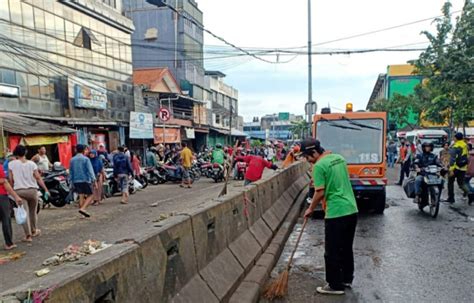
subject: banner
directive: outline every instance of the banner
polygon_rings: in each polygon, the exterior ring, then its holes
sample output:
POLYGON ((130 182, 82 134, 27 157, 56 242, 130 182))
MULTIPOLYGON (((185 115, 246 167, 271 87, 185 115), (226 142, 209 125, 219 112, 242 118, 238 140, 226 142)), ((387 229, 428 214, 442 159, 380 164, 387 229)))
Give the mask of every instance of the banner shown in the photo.
POLYGON ((185 128, 186 138, 189 139, 195 139, 195 132, 194 128, 185 128))
POLYGON ((163 129, 164 128, 154 128, 154 142, 155 144, 164 143, 180 143, 181 141, 181 135, 180 128, 165 128, 165 133, 163 129), (163 139, 164 136, 164 141, 163 139))
POLYGON ((153 124, 153 119, 152 114, 147 113, 135 112, 130 112, 130 138, 135 139, 154 139, 153 124))
POLYGON ((107 97, 107 91, 104 85, 95 83, 74 77, 70 77, 68 81, 68 85, 69 97, 74 99, 74 103, 76 107, 98 109, 106 109, 108 100, 107 97))

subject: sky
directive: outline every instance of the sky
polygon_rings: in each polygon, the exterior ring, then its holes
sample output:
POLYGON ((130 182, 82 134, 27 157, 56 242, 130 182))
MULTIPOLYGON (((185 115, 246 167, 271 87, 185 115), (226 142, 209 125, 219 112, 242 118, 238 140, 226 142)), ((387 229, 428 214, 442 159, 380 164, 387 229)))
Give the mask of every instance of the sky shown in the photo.
MULTIPOLYGON (((307 45, 307 0, 197 0, 199 7, 204 12, 204 26, 216 34, 241 47, 276 48, 303 46, 307 45)), ((304 106, 308 98, 307 56, 299 56, 289 63, 283 64, 269 64, 244 56, 238 58, 216 59, 208 60, 205 64, 207 70, 220 70, 227 75, 225 82, 239 90, 239 114, 243 116, 246 122, 252 121, 252 117, 281 112, 290 112, 296 114, 304 114, 304 106)), ((345 1, 312 0, 312 40, 314 44, 434 17, 440 15, 444 0, 371 0, 345 1)), ((354 110, 365 109, 378 75, 386 72, 387 65, 396 64, 403 64, 418 57, 419 52, 379 53, 325 56, 313 54, 313 100, 318 103, 318 111, 329 104, 334 111, 343 110, 347 102, 354 103, 354 110)), ((334 49, 386 48, 402 45, 407 48, 425 47, 427 39, 420 33, 425 30, 434 31, 432 20, 419 23, 379 33, 315 47, 316 52, 334 49)), ((211 46, 224 44, 205 34, 205 44, 211 46)), ((462 9, 463 0, 451 0, 453 12, 462 9)), ((280 57, 281 62, 293 57, 280 57)), ((265 58, 273 61, 277 60, 275 56, 265 58)))

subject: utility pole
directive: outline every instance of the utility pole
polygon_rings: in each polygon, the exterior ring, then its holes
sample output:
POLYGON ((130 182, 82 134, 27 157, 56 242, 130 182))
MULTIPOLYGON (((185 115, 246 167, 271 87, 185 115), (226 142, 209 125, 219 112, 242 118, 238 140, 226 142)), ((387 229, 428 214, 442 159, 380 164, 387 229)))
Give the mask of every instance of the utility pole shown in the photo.
MULTIPOLYGON (((313 101, 312 96, 312 21, 311 4, 311 0, 308 0, 308 104, 309 104, 313 101)), ((308 122, 311 122, 312 115, 311 106, 307 106, 309 107, 308 114, 308 122)))
POLYGON ((315 114, 317 110, 317 104, 313 101, 312 80, 312 19, 311 4, 311 0, 308 0, 308 100, 305 106, 305 112, 307 116, 307 120, 309 127, 308 132, 308 136, 311 136, 312 120, 313 114, 315 114))

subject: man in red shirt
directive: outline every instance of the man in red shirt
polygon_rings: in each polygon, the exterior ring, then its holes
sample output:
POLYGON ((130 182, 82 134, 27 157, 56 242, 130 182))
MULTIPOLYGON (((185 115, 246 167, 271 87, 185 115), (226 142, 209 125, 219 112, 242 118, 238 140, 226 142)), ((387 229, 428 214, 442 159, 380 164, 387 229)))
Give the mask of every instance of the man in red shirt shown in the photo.
POLYGON ((263 172, 265 168, 270 168, 274 170, 278 169, 278 167, 260 156, 249 155, 247 156, 241 156, 236 158, 236 161, 243 161, 247 163, 247 170, 245 176, 244 186, 261 179, 263 172))

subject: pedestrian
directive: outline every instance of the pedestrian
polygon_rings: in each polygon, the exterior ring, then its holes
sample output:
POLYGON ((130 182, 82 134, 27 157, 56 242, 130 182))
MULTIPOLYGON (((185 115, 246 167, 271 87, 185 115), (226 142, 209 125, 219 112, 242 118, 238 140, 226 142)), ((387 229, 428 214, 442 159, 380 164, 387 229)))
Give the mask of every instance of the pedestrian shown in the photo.
POLYGON ((157 163, 157 160, 156 149, 153 145, 152 147, 150 147, 146 153, 146 165, 149 167, 156 167, 157 163))
POLYGON ((86 211, 87 207, 91 204, 94 197, 93 194, 93 189, 97 186, 96 179, 96 175, 92 166, 92 164, 89 158, 85 156, 87 148, 85 145, 79 144, 76 147, 76 155, 71 159, 70 164, 70 178, 71 182, 74 192, 79 195, 79 213, 86 218, 89 218, 91 215, 86 211))
POLYGON ((471 179, 474 178, 474 151, 473 147, 471 143, 469 143, 468 146, 469 154, 468 161, 468 165, 466 173, 465 181, 466 185, 469 190, 468 199, 468 204, 471 205, 474 201, 474 186, 471 185, 471 179))
POLYGON ((98 156, 102 156, 106 158, 107 160, 108 156, 108 152, 107 149, 106 149, 104 144, 99 144, 99 149, 98 147, 97 154, 98 156))
POLYGON ((311 217, 318 203, 326 200, 325 213, 325 257, 326 279, 327 285, 320 287, 316 289, 318 293, 340 295, 344 294, 345 288, 351 288, 354 277, 354 267, 353 244, 357 221, 357 215, 358 211, 348 172, 347 162, 341 155, 325 152, 319 141, 311 138, 303 141, 301 145, 301 150, 302 154, 310 163, 314 164, 313 171, 313 179, 315 191, 312 201, 304 215, 307 219, 311 217))
POLYGON ((388 166, 389 168, 393 168, 395 163, 395 158, 397 154, 397 147, 394 141, 392 140, 391 139, 387 148, 388 156, 388 166))
POLYGON ((420 139, 419 138, 416 142, 415 148, 416 148, 415 152, 415 156, 422 155, 423 153, 422 143, 420 139))
POLYGON ((8 179, 9 174, 8 167, 9 162, 10 162, 16 159, 16 157, 12 154, 14 153, 7 153, 3 164, 3 168, 6 178, 8 179))
POLYGON ((37 164, 39 171, 43 173, 48 171, 51 169, 52 165, 47 155, 46 154, 46 150, 45 146, 41 146, 38 150, 38 152, 36 156, 38 160, 37 164))
POLYGON ((446 170, 450 169, 449 168, 450 160, 449 142, 445 142, 442 149, 439 153, 439 158, 441 163, 446 170))
POLYGON ((133 170, 131 166, 130 159, 125 154, 125 150, 123 146, 119 146, 118 149, 118 153, 114 156, 113 161, 113 173, 119 187, 121 191, 122 195, 121 204, 128 204, 129 192, 129 188, 128 188, 130 176, 133 176, 133 170))
POLYGON ((11 195, 14 199, 17 206, 21 206, 23 204, 23 200, 21 198, 13 189, 7 180, 4 171, 0 169, 0 219, 2 222, 2 230, 5 243, 4 249, 8 251, 16 248, 17 246, 14 244, 13 239, 11 219, 11 204, 8 195, 11 195))
POLYGON ((454 186, 454 182, 456 181, 459 187, 463 192, 464 197, 468 196, 469 191, 465 183, 465 177, 468 165, 468 147, 465 141, 462 133, 459 132, 455 134, 454 143, 450 150, 450 160, 448 182, 448 199, 443 202, 455 203, 454 186))
POLYGON ((411 143, 402 139, 400 148, 399 159, 398 161, 401 165, 400 175, 398 183, 395 184, 399 185, 403 185, 404 178, 409 176, 411 163, 412 154, 411 143))
POLYGON ((182 183, 179 185, 182 187, 192 188, 192 183, 190 175, 190 171, 192 167, 192 162, 193 156, 192 152, 188 147, 187 143, 183 141, 182 146, 183 148, 180 154, 180 156, 182 164, 183 171, 182 176, 182 183))
POLYGON ((36 237, 40 235, 41 231, 38 227, 37 217, 38 197, 38 184, 42 187, 45 193, 45 200, 50 196, 49 192, 42 179, 37 166, 34 162, 26 159, 27 152, 26 147, 22 145, 18 145, 14 151, 14 155, 18 158, 9 163, 9 180, 17 194, 24 200, 23 206, 27 214, 27 222, 23 226, 25 234, 24 242, 32 242, 32 237, 36 237))
POLYGON ((131 151, 130 154, 131 158, 131 164, 134 176, 140 176, 141 174, 141 163, 140 158, 135 152, 131 151))
POLYGON ((92 151, 89 154, 89 158, 93 169, 96 180, 95 182, 95 186, 93 186, 93 200, 92 205, 99 205, 103 200, 103 185, 105 178, 105 173, 104 169, 103 162, 99 156, 98 155, 98 151, 94 150, 90 150, 92 151))
POLYGON ((261 179, 265 168, 273 169, 274 170, 279 169, 276 165, 269 161, 268 161, 262 156, 246 155, 248 156, 242 156, 235 159, 237 161, 243 161, 247 163, 247 169, 245 175, 244 186, 246 186, 261 179))

